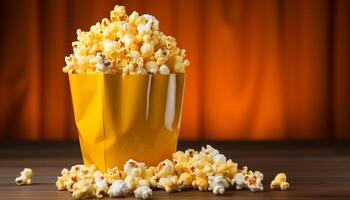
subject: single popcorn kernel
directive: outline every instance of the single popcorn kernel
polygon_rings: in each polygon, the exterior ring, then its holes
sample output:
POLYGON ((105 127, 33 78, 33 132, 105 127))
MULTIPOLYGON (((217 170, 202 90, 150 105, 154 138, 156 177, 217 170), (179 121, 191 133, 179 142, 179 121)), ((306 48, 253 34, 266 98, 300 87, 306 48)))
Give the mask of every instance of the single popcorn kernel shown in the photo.
POLYGON ((180 190, 178 183, 178 177, 175 175, 168 175, 170 176, 160 178, 159 183, 159 184, 161 187, 162 188, 167 192, 181 191, 180 190))
POLYGON ((15 179, 16 184, 19 185, 31 185, 32 183, 32 179, 33 173, 32 169, 28 168, 25 168, 20 174, 20 176, 15 179))
POLYGON ((142 187, 138 187, 134 192, 136 198, 143 199, 147 199, 151 197, 152 196, 152 192, 151 188, 150 188, 147 186, 140 186, 142 187))
POLYGON ((276 189, 287 190, 289 187, 289 183, 287 181, 287 177, 285 173, 279 173, 279 175, 278 173, 272 182, 271 181, 270 188, 272 189, 276 189))
POLYGON ((95 190, 95 196, 98 198, 102 198, 105 193, 106 195, 109 189, 107 181, 101 178, 95 178, 95 186, 94 184, 95 190))
POLYGON ((190 173, 186 172, 182 173, 181 174, 179 177, 178 182, 179 187, 181 190, 184 189, 190 189, 192 187, 193 177, 190 173))
POLYGON ((107 192, 110 197, 126 197, 129 191, 129 190, 125 181, 121 180, 118 180, 114 182, 113 183, 108 191, 109 192, 107 192))
POLYGON ((78 182, 74 185, 73 190, 72 196, 75 200, 76 199, 90 198, 95 197, 95 189, 92 184, 87 181, 85 181, 83 180, 78 182))
POLYGON ((224 178, 222 175, 218 175, 214 176, 209 176, 208 179, 209 185, 208 189, 212 191, 214 195, 223 195, 225 193, 225 189, 229 188, 229 184, 224 178))

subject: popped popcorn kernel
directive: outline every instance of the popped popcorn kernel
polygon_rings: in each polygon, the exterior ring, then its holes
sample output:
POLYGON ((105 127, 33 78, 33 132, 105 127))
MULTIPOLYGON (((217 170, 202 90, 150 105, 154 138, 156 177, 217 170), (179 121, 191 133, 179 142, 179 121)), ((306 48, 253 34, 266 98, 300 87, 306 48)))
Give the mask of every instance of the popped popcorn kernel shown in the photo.
POLYGON ((95 182, 94 186, 95 190, 95 196, 98 198, 102 198, 106 193, 107 195, 107 193, 109 189, 107 181, 102 178, 97 177, 96 179, 95 177, 95 182))
POLYGON ((151 197, 152 195, 152 189, 147 186, 140 186, 142 187, 138 187, 134 192, 135 197, 141 199, 147 199, 151 197))
POLYGON ((278 173, 272 182, 271 181, 270 188, 272 189, 276 189, 287 190, 289 187, 289 183, 287 181, 287 177, 285 173, 279 173, 279 175, 278 173))
POLYGON ((79 199, 90 198, 95 197, 95 190, 94 186, 90 182, 82 180, 83 181, 80 181, 75 184, 74 183, 72 197, 75 199, 79 199))
POLYGON ((194 182, 193 180, 192 185, 194 189, 198 189, 200 191, 207 191, 209 186, 208 179, 208 177, 204 176, 198 176, 200 177, 195 177, 194 182))
POLYGON ((240 173, 237 173, 231 181, 231 184, 235 186, 236 190, 240 190, 244 189, 245 184, 244 183, 244 176, 242 172, 238 172, 240 173))
POLYGON ((32 169, 28 168, 25 168, 24 170, 20 172, 20 176, 15 179, 16 184, 19 185, 31 185, 32 183, 32 179, 33 173, 32 169))
POLYGON ((107 193, 110 197, 126 197, 129 191, 129 190, 125 181, 121 180, 117 180, 113 182, 113 183, 109 189, 107 193))
POLYGON ((186 189, 190 189, 192 187, 193 177, 190 173, 186 172, 183 173, 182 172, 178 179, 178 183, 179 187, 181 190, 186 189))
POLYGON ((138 176, 142 175, 145 171, 145 165, 144 163, 140 163, 134 160, 130 159, 124 164, 124 171, 126 175, 133 176, 138 176))
POLYGON ((175 175, 170 175, 166 177, 161 177, 159 181, 159 186, 167 192, 181 191, 180 190, 178 182, 178 177, 175 175))
POLYGON ((174 166, 173 162, 167 159, 158 164, 158 166, 156 167, 154 172, 156 176, 161 177, 166 177, 173 174, 174 172, 174 166))
POLYGON ((229 183, 226 181, 222 175, 218 175, 214 176, 209 176, 208 179, 209 186, 208 189, 213 192, 213 194, 217 195, 221 195, 225 193, 225 188, 226 190, 229 186, 229 183))

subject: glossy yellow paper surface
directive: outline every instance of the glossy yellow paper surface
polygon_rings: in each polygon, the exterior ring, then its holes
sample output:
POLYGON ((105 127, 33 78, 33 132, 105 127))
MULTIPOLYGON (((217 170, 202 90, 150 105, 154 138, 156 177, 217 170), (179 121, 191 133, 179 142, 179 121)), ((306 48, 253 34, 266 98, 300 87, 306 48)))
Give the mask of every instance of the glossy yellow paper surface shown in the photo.
POLYGON ((143 162, 147 165, 154 165, 167 158, 171 158, 172 153, 176 151, 178 135, 180 127, 184 83, 185 74, 158 75, 116 75, 94 74, 90 75, 80 74, 70 74, 69 78, 74 110, 75 119, 79 134, 79 138, 84 164, 88 165, 95 164, 99 170, 105 171, 109 168, 117 166, 122 169, 123 165, 128 159, 132 159, 143 162))

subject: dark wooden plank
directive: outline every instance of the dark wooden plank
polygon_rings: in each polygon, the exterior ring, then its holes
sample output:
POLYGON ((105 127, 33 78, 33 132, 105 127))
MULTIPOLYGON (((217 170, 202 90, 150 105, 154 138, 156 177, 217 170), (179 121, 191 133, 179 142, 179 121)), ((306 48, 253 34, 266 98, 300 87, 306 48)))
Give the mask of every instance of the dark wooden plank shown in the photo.
MULTIPOLYGON (((261 170, 265 174, 264 183, 266 191, 261 193, 254 193, 247 191, 229 191, 223 196, 214 196, 210 192, 188 191, 168 194, 162 191, 155 191, 153 199, 239 199, 243 200, 248 199, 305 199, 350 199, 350 147, 348 147, 349 142, 317 142, 302 142, 180 142, 179 149, 193 148, 197 149, 207 143, 211 144, 236 162, 241 166, 246 165, 253 169, 261 170), (274 175, 281 171, 285 171, 291 184, 291 189, 287 191, 272 191, 267 187, 274 175)), ((63 143, 4 143, 0 144, 0 199, 72 199, 69 192, 63 191, 57 191, 55 185, 56 177, 60 172, 63 167, 68 167, 81 162, 79 147, 78 143, 70 142, 63 143), (31 167, 35 174, 33 178, 34 185, 29 186, 16 186, 14 182, 15 178, 24 167, 31 167)))

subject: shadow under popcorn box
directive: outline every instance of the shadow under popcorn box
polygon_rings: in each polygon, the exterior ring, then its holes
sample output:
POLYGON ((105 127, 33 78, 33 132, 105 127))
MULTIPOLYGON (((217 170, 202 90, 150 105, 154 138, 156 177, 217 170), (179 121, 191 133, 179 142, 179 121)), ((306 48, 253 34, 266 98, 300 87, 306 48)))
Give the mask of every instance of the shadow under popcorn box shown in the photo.
POLYGON ((155 165, 167 158, 171 158, 172 153, 176 151, 181 119, 182 103, 183 99, 185 74, 155 75, 119 75, 97 74, 85 75, 87 74, 69 74, 69 79, 74 110, 75 120, 79 133, 79 140, 84 163, 86 165, 94 164, 102 171, 118 166, 120 169, 127 160, 132 159, 143 162, 147 165, 155 165))

